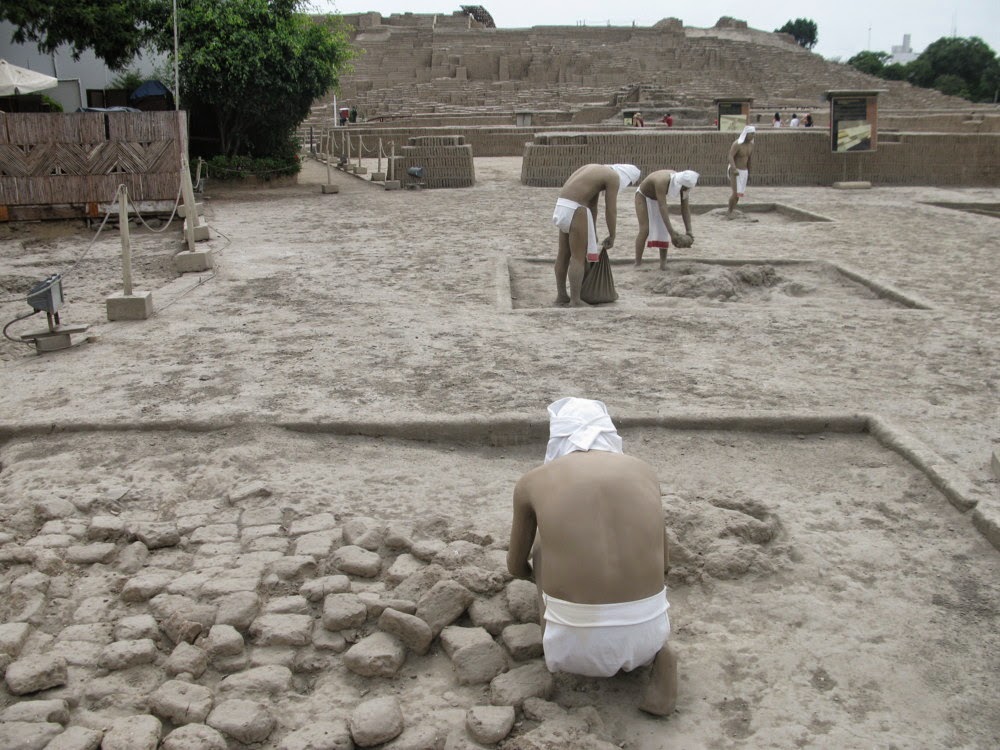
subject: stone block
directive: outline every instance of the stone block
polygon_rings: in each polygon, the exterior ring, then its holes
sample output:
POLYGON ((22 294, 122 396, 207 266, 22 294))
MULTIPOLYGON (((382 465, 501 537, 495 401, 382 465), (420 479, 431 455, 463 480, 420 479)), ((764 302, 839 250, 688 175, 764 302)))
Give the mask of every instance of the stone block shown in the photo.
POLYGON ((162 729, 162 725, 159 719, 151 715, 146 714, 116 719, 104 735, 101 746, 101 750, 154 750, 158 747, 162 729))
POLYGON ((196 273, 209 270, 214 267, 214 261, 213 254, 210 250, 202 251, 193 251, 185 250, 177 253, 174 257, 174 264, 175 270, 179 273, 196 273))
POLYGON ((176 577, 175 573, 164 571, 151 571, 141 573, 129 579, 125 584, 120 595, 123 601, 131 603, 146 601, 154 597, 164 591, 169 583, 176 577))
POLYGON ((472 644, 459 649, 452 654, 452 661, 459 684, 473 685, 489 683, 508 668, 508 662, 506 651, 490 638, 490 642, 472 644))
POLYGON ((189 211, 187 206, 183 201, 177 208, 177 215, 181 218, 187 218, 189 213, 196 217, 204 215, 204 205, 201 201, 194 204, 194 211, 189 211))
POLYGON ((347 649, 347 642, 343 635, 337 632, 328 631, 324 628, 315 628, 313 635, 313 646, 317 649, 331 651, 335 653, 340 653, 347 649))
POLYGON ((398 556, 386 572, 386 581, 393 586, 400 583, 410 576, 418 572, 426 566, 427 564, 407 552, 398 556))
POLYGON ((124 617, 114 625, 114 639, 118 641, 144 639, 154 639, 160 636, 159 626, 153 616, 148 614, 124 617))
POLYGON ((323 628, 333 631, 338 631, 358 627, 364 624, 368 612, 366 604, 355 594, 347 593, 327 595, 324 600, 322 619, 323 628))
POLYGON ((537 658, 543 656, 542 637, 542 630, 538 623, 511 624, 502 631, 501 640, 515 660, 522 661, 537 658))
POLYGON ((404 722, 401 708, 398 700, 394 697, 382 697, 366 701, 358 705, 352 713, 349 722, 350 733, 356 745, 362 748, 373 747, 387 742, 397 737, 403 732, 404 722))
POLYGON ((392 609, 385 609, 380 616, 378 623, 382 630, 395 636, 409 649, 420 655, 426 654, 434 637, 429 625, 421 618, 392 609))
POLYGON ((281 580, 293 580, 304 577, 313 577, 317 570, 316 560, 312 556, 290 555, 274 561, 269 567, 270 571, 281 580))
POLYGON ((339 187, 335 184, 330 183, 321 185, 321 194, 339 194, 339 187))
POLYGON ((388 191, 389 190, 401 190, 401 180, 386 180, 384 184, 384 189, 388 191))
POLYGON ((269 737, 276 723, 267 706, 263 703, 242 699, 230 699, 216 705, 205 722, 211 727, 239 742, 247 744, 262 742, 269 737))
POLYGON ((445 739, 443 731, 432 725, 427 724, 407 728, 395 739, 383 746, 380 750, 443 750, 445 739))
POLYGON ((0 722, 11 722, 16 721, 46 723, 46 722, 64 725, 69 722, 69 707, 66 700, 58 699, 50 700, 32 700, 15 703, 9 706, 0 713, 0 722))
POLYGON ((216 730, 204 724, 188 724, 174 730, 164 738, 159 750, 227 750, 227 744, 223 735, 216 730))
POLYGON ((473 624, 483 628, 492 635, 499 635, 505 627, 516 622, 513 616, 509 611, 505 594, 499 594, 487 599, 477 598, 470 606, 468 612, 473 624))
POLYGON ((158 687, 149 697, 150 711, 157 716, 175 725, 200 724, 204 722, 212 708, 213 696, 210 689, 201 685, 177 680, 169 680, 158 687))
POLYGON ((0 624, 0 653, 8 654, 15 657, 19 655, 23 646, 26 641, 31 630, 31 626, 25 622, 11 622, 9 623, 0 624))
POLYGON ((282 614, 266 614, 256 618, 250 626, 250 633, 258 646, 302 646, 310 642, 313 625, 312 615, 282 614))
POLYGON ((243 652, 245 644, 242 635, 235 627, 225 624, 216 624, 210 630, 208 636, 202 645, 208 656, 212 658, 237 655, 243 652))
POLYGON ((110 670, 120 670, 145 664, 151 664, 156 660, 157 650, 155 643, 150 639, 145 639, 117 641, 105 647, 100 654, 98 661, 100 667, 110 670))
POLYGON ((440 553, 445 549, 446 545, 441 539, 424 539, 415 541, 411 544, 410 551, 413 556, 426 562, 430 562, 440 553))
POLYGON ((215 601, 218 607, 214 624, 221 624, 230 625, 240 631, 246 631, 259 612, 260 606, 260 597, 254 592, 240 592, 221 597, 215 601))
POLYGON ((93 541, 114 541, 122 537, 125 531, 125 525, 124 520, 116 516, 109 516, 105 515, 92 518, 86 533, 87 539, 93 541))
POLYGON ((0 747, 12 750, 44 750, 54 738, 64 731, 62 725, 55 723, 47 723, 12 721, 0 724, 0 747))
POLYGON ((833 189, 844 190, 863 190, 872 188, 872 183, 869 181, 839 181, 832 184, 833 189))
POLYGON ((131 320, 146 320, 153 314, 153 306, 152 291, 134 291, 131 295, 119 294, 114 294, 106 298, 106 312, 108 321, 131 320))
POLYGON ((294 536, 310 533, 335 529, 337 526, 337 519, 330 513, 319 513, 293 521, 289 528, 289 535, 294 536))
POLYGON ((401 641, 393 635, 380 631, 376 631, 360 641, 346 651, 343 658, 345 666, 353 672, 366 677, 390 677, 396 674, 405 661, 405 650, 401 641))
POLYGON ((538 661, 519 667, 499 675, 490 683, 490 702, 494 705, 509 705, 517 708, 521 706, 525 699, 533 697, 547 699, 551 696, 554 688, 554 681, 543 662, 538 661))
MULTIPOLYGON (((103 732, 94 729, 81 726, 74 726, 68 728, 45 746, 45 750, 98 750, 103 737, 103 732)), ((182 750, 179 748, 166 748, 166 750, 182 750)))
POLYGON ((331 575, 304 582, 298 591, 309 601, 314 602, 324 599, 327 595, 332 594, 347 593, 351 591, 351 581, 346 575, 331 575))
POLYGON ((491 571, 475 565, 469 565, 461 567, 454 571, 452 579, 476 593, 491 595, 503 590, 507 579, 501 572, 491 571))
POLYGON ((416 602, 438 582, 444 578, 447 573, 439 565, 429 565, 421 570, 411 575, 397 586, 392 593, 395 598, 410 600, 416 602))
POLYGON ((513 727, 515 719, 515 712, 513 706, 474 706, 466 712, 466 728, 472 738, 483 744, 492 745, 500 742, 509 735, 513 727))
POLYGON ((175 523, 169 522, 141 522, 133 524, 128 524, 127 529, 130 537, 141 542, 150 550, 159 549, 176 546, 180 541, 180 535, 175 523))
POLYGON ((339 570, 347 574, 367 578, 377 577, 381 569, 381 559, 378 554, 354 545, 347 545, 336 550, 333 555, 333 562, 339 570))
POLYGON ((50 655, 30 655, 19 659, 8 666, 4 676, 9 691, 15 695, 24 695, 50 688, 65 685, 67 681, 67 663, 64 658, 50 655))
POLYGON ((208 655, 204 649, 186 642, 181 642, 176 646, 164 665, 165 670, 169 675, 174 676, 185 673, 189 674, 196 679, 204 673, 208 665, 208 655))
POLYGON ((278 597, 267 602, 265 606, 265 614, 307 614, 311 612, 311 608, 308 601, 304 596, 298 595, 290 595, 288 596, 278 597))
POLYGON ((385 181, 386 176, 385 172, 373 172, 370 176, 371 181, 381 182, 385 181))
POLYGON ((485 629, 478 627, 449 626, 442 629, 440 636, 441 647, 450 659, 456 651, 467 646, 493 642, 493 638, 485 629))
POLYGON ((340 720, 322 720, 311 722, 283 737, 276 750, 353 750, 354 745, 346 721, 340 720))
POLYGON ((277 696, 291 689, 292 671, 286 666, 275 664, 271 664, 252 668, 243 672, 232 674, 224 678, 218 685, 219 693, 236 694, 262 694, 277 696))
POLYGON ((368 617, 375 618, 381 616, 382 612, 387 609, 391 609, 408 614, 414 614, 416 609, 416 604, 410 600, 393 598, 383 599, 378 592, 362 592, 357 595, 367 605, 368 617))
POLYGON ((518 579, 510 582, 507 586, 506 591, 508 607, 512 615, 521 623, 533 622, 538 623, 540 618, 539 611, 537 587, 534 583, 524 580, 518 579))
POLYGON ((416 615, 426 621, 436 635, 446 626, 450 624, 460 617, 472 602, 474 598, 473 594, 463 586, 453 581, 445 580, 438 582, 425 594, 418 600, 416 615))

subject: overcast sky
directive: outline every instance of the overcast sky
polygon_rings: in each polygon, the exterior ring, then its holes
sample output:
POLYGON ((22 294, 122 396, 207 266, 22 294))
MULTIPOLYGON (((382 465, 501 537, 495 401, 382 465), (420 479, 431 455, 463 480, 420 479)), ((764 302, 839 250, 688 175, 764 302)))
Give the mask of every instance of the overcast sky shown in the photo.
MULTIPOLYGON (((744 3, 697 0, 689 3, 653 2, 649 0, 580 0, 573 2, 545 2, 541 0, 479 0, 501 28, 520 28, 538 25, 573 25, 583 20, 589 25, 650 25, 663 18, 672 16, 680 18, 686 26, 711 27, 723 15, 746 20, 751 27, 770 31, 797 17, 809 18, 817 23, 819 41, 814 51, 828 58, 840 56, 843 60, 867 48, 889 52, 892 45, 900 45, 904 33, 911 34, 911 46, 917 53, 942 36, 979 36, 996 52, 1000 51, 1000 0, 959 0, 949 3, 938 0, 838 0, 788 2, 784 0, 756 0, 744 3)), ((322 10, 336 9, 343 13, 375 11, 388 15, 394 12, 450 13, 471 0, 460 0, 451 4, 445 0, 312 0, 322 10)))

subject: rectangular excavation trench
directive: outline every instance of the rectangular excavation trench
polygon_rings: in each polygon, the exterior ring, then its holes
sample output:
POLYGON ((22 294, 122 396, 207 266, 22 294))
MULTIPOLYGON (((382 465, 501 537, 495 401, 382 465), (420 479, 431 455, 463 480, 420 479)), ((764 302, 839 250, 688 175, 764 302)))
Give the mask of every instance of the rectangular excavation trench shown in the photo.
MULTIPOLYGON (((868 433, 864 418, 676 421, 672 430, 642 419, 621 420, 625 450, 651 463, 659 474, 665 515, 676 545, 669 579, 672 638, 681 655, 680 711, 665 724, 635 710, 647 669, 603 681, 557 674, 552 699, 567 707, 595 706, 610 740, 643 750, 673 746, 852 746, 860 736, 873 746, 988 746, 998 727, 1000 636, 994 625, 1000 602, 1000 556, 916 467, 868 433)), ((545 424, 512 419, 474 422, 223 427, 199 432, 169 429, 28 434, 9 431, 0 451, 0 511, 6 536, 0 552, 5 622, 20 600, 10 595, 33 569, 14 550, 46 550, 48 585, 22 652, 74 653, 67 691, 76 695, 69 724, 142 702, 166 677, 159 662, 112 673, 87 664, 94 647, 61 637, 70 624, 110 622, 151 611, 148 601, 121 599, 122 586, 141 571, 167 570, 171 589, 209 605, 251 571, 251 560, 266 550, 274 557, 254 588, 262 605, 297 592, 302 582, 338 571, 329 554, 343 543, 344 523, 357 516, 424 528, 424 537, 482 545, 481 567, 502 571, 513 482, 543 458, 545 424), (122 572, 129 537, 114 535, 111 517, 127 525, 166 521, 178 527, 180 543, 151 551, 139 571, 122 572), (115 553, 92 565, 68 561, 69 549, 86 543, 97 515, 115 553)), ((310 652, 312 661, 299 659, 296 647, 284 647, 294 671, 291 686, 268 701, 279 725, 260 747, 275 748, 283 735, 322 716, 345 717, 361 699, 396 694, 408 724, 431 723, 450 731, 462 728, 466 708, 484 702, 483 687, 458 685, 450 662, 436 643, 426 657, 410 653, 395 678, 365 679, 346 671, 335 652, 310 652)), ((382 572, 372 578, 352 577, 354 591, 390 596, 386 573, 401 552, 382 546, 382 572)), ((250 665, 286 657, 245 632, 250 665)), ((211 667, 195 681, 217 691, 224 675, 211 667)), ((323 601, 306 606, 319 633, 323 601)), ((377 627, 371 618, 347 635, 356 639, 377 627)), ((25 700, 0 691, 0 708, 25 700)), ((171 644, 162 638, 157 645, 165 660, 171 644)), ((534 727, 528 719, 515 732, 534 727)))
MULTIPOLYGON (((849 303, 855 309, 887 310, 904 309, 923 310, 932 309, 928 303, 848 267, 827 261, 774 258, 767 259, 707 258, 686 256, 668 257, 667 270, 660 270, 657 250, 648 249, 642 267, 636 268, 630 259, 619 258, 611 260, 618 300, 613 303, 593 306, 599 309, 655 312, 674 309, 719 308, 751 306, 772 309, 833 308, 849 303)), ((506 257, 499 259, 497 269, 497 304, 503 310, 522 312, 556 309, 553 298, 552 258, 506 257)))

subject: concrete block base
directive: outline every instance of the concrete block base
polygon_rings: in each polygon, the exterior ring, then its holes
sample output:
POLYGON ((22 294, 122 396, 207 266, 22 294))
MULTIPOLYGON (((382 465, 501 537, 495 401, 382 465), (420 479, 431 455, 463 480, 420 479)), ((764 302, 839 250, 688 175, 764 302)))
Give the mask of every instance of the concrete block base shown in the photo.
POLYGON ((384 172, 375 172, 371 174, 370 179, 373 181, 380 181, 378 182, 385 181, 386 176, 384 172))
POLYGON ((132 295, 117 294, 106 298, 107 317, 109 321, 124 320, 141 320, 148 319, 153 311, 152 293, 148 291, 134 291, 132 295))
POLYGON ((832 186, 834 189, 845 190, 854 190, 871 189, 872 185, 870 181, 842 181, 840 182, 834 182, 832 186))
POLYGON ((339 186, 332 184, 325 184, 320 187, 322 188, 321 193, 324 194, 335 194, 339 193, 339 186))
POLYGON ((355 171, 354 169, 355 174, 359 175, 363 175, 367 174, 367 168, 363 166, 358 166, 360 167, 355 167, 355 171))
POLYGON ((213 255, 211 251, 182 251, 174 256, 175 269, 180 273, 202 272, 211 269, 214 265, 213 255))
MULTIPOLYGON (((187 206, 182 202, 178 207, 178 215, 182 218, 187 218, 187 206)), ((204 212, 204 204, 198 201, 195 205, 195 216, 202 216, 204 212)))
MULTIPOLYGON (((194 240, 197 242, 210 240, 209 228, 206 224, 196 223, 193 229, 194 235, 194 240)), ((188 219, 185 219, 184 224, 185 237, 188 227, 188 219)))
POLYGON ((398 180, 387 180, 385 183, 385 190, 397 190, 401 189, 401 182, 398 180))

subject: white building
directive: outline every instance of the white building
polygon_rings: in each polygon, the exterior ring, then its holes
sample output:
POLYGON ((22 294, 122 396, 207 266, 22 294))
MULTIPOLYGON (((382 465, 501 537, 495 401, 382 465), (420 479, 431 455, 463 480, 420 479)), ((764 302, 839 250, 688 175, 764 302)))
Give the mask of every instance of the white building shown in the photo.
MULTIPOLYGON (((107 89, 117 75, 89 50, 82 53, 79 61, 74 61, 68 47, 64 45, 52 54, 40 53, 35 43, 16 44, 10 41, 16 27, 5 21, 0 23, 0 58, 14 65, 58 78, 60 83, 57 88, 40 92, 60 103, 68 113, 86 104, 86 89, 107 89)), ((136 58, 127 68, 131 70, 137 70, 146 75, 152 74, 154 66, 162 65, 166 56, 152 55, 136 58)), ((171 82, 163 81, 167 86, 172 88, 171 82)))
POLYGON ((918 57, 918 53, 915 53, 910 46, 911 38, 911 34, 904 34, 902 45, 893 45, 891 48, 891 55, 887 64, 895 64, 893 63, 905 64, 914 60, 918 57))

